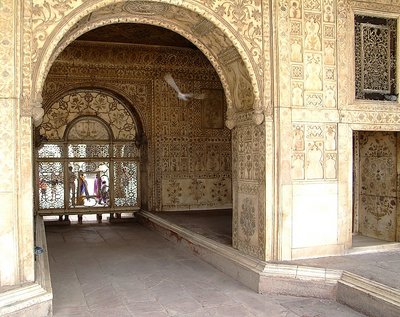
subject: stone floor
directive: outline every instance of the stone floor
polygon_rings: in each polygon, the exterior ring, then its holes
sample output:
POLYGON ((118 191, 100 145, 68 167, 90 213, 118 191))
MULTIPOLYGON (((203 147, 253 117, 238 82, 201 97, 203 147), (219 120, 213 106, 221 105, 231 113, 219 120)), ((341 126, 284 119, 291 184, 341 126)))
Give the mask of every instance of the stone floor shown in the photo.
POLYGON ((54 317, 93 316, 153 316, 262 316, 273 317, 277 316, 294 317, 347 317, 364 316, 333 301, 289 296, 267 295, 260 295, 242 285, 191 254, 179 249, 156 233, 147 229, 136 223, 109 225, 105 223, 64 226, 48 226, 46 230, 52 283, 54 296, 53 309, 54 317))

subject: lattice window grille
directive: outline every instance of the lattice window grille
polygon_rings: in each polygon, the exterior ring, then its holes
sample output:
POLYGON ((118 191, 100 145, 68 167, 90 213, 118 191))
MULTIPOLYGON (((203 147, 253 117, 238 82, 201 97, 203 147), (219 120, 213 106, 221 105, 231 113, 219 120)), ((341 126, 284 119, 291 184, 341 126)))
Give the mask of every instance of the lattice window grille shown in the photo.
POLYGON ((128 211, 139 207, 139 181, 140 151, 133 141, 126 141, 114 140, 111 136, 109 141, 84 140, 70 141, 67 136, 64 141, 47 142, 38 147, 36 152, 37 172, 36 200, 37 208, 40 214, 66 214, 128 211), (104 182, 108 193, 102 197, 102 182, 104 182))
POLYGON ((384 100, 397 101, 396 88, 396 55, 397 19, 392 19, 380 18, 367 16, 355 15, 355 94, 357 99, 384 100))

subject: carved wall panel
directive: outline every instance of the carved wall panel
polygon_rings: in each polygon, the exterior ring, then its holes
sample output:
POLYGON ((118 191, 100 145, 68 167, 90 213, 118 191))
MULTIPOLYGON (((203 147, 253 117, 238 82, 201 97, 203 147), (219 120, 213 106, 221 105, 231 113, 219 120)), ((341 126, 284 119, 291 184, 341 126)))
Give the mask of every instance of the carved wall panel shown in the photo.
MULTIPOLYGON (((44 100, 56 100, 61 93, 74 87, 104 87, 116 92, 130 100, 141 118, 147 141, 147 167, 151 208, 157 210, 171 210, 195 208, 221 208, 232 207, 231 172, 231 151, 230 131, 222 125, 226 110, 226 105, 222 88, 216 73, 205 57, 201 53, 188 49, 160 48, 156 50, 132 45, 118 45, 118 52, 113 45, 81 43, 72 45, 62 53, 50 72, 44 88, 44 100), (167 72, 171 72, 180 89, 185 92, 206 93, 207 98, 202 100, 192 99, 186 102, 179 99, 169 85, 164 81, 163 76, 167 72)), ((52 118, 45 117, 46 123, 52 118)))
POLYGON ((398 174, 397 170, 398 150, 397 134, 394 132, 359 132, 359 161, 355 164, 359 164, 359 216, 359 232, 364 235, 389 241, 396 241, 397 220, 398 188, 397 182, 398 174))
POLYGON ((281 1, 279 20, 280 36, 280 52, 282 84, 281 96, 284 106, 333 109, 337 108, 337 60, 336 23, 336 1, 332 0, 317 1, 311 0, 297 0, 293 1, 281 1), (290 83, 289 87, 286 83, 290 83))
POLYGON ((191 81, 188 76, 190 71, 186 70, 181 76, 176 78, 177 84, 183 91, 200 92, 205 91, 211 94, 204 100, 192 100, 184 102, 176 98, 175 94, 165 82, 160 80, 155 81, 155 91, 156 99, 154 108, 154 120, 153 127, 155 138, 155 174, 157 178, 155 185, 156 197, 161 197, 159 204, 156 208, 160 210, 177 210, 177 209, 230 207, 232 203, 231 182, 231 152, 230 131, 222 126, 220 118, 215 122, 210 122, 210 102, 217 110, 217 114, 221 116, 221 109, 225 112, 226 107, 223 98, 216 98, 212 101, 207 99, 214 96, 221 96, 222 90, 218 88, 218 82, 211 82, 191 81))
POLYGON ((295 123, 292 132, 293 137, 292 146, 292 179, 297 180, 334 179, 337 179, 337 171, 338 167, 337 156, 337 124, 305 124, 295 123))

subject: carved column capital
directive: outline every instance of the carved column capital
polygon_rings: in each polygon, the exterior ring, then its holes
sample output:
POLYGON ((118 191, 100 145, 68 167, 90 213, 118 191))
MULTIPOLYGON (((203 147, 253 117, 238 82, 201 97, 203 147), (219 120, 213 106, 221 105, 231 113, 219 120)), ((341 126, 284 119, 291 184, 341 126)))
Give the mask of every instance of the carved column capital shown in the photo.
POLYGON ((41 94, 36 94, 31 100, 30 104, 31 108, 31 113, 33 121, 33 123, 35 127, 39 126, 42 122, 44 114, 44 110, 42 104, 43 100, 41 94))
POLYGON ((228 129, 232 130, 236 125, 236 121, 234 116, 234 112, 233 108, 228 108, 227 111, 227 119, 225 121, 225 125, 228 129))
POLYGON ((255 110, 252 115, 252 119, 255 124, 258 125, 262 124, 264 120, 264 114, 262 110, 255 110))

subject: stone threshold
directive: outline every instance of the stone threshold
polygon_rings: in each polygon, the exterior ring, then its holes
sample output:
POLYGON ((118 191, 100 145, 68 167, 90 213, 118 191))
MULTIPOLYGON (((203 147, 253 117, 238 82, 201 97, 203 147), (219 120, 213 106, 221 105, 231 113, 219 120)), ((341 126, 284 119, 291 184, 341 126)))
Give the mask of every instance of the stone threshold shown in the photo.
POLYGON ((396 242, 392 242, 394 243, 388 243, 380 245, 365 246, 355 247, 345 250, 345 255, 352 255, 361 254, 374 253, 383 252, 396 251, 400 251, 400 243, 396 242))
POLYGON ((52 301, 53 297, 50 276, 46 239, 43 218, 40 216, 36 216, 36 246, 40 246, 44 252, 40 254, 36 255, 35 266, 35 282, 1 293, 0 294, 0 316, 8 316, 12 317, 27 316, 52 316, 52 301))
POLYGON ((240 282, 256 292, 266 294, 270 293, 297 296, 333 299, 369 316, 396 317, 400 316, 400 290, 376 282, 343 270, 337 270, 276 262, 266 262, 243 254, 231 247, 224 245, 183 228, 146 211, 134 213, 139 222, 149 228, 158 232, 167 239, 175 243, 177 247, 191 251, 216 268, 240 282))

